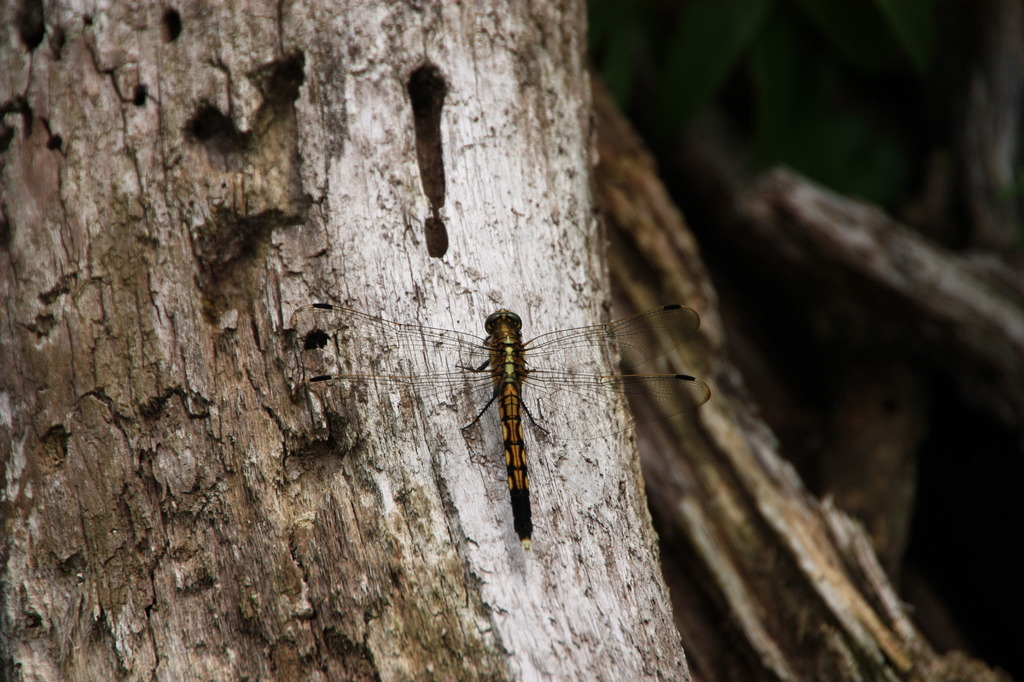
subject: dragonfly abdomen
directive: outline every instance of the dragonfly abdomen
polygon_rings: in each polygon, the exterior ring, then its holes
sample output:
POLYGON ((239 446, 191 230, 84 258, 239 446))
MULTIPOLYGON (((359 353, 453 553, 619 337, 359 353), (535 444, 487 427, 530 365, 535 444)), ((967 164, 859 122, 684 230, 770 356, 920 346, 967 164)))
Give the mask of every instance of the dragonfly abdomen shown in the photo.
POLYGON ((511 503, 512 507, 514 528, 524 547, 529 549, 532 533, 532 525, 526 457, 522 428, 521 413, 521 400, 517 386, 509 381, 502 387, 499 405, 511 503))

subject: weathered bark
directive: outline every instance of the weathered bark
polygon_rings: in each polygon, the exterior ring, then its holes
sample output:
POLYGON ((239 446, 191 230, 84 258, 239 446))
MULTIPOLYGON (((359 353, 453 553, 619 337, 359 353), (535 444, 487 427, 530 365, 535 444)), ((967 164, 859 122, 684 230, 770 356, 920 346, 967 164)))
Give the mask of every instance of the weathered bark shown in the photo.
POLYGON ((976 3, 965 3, 959 8, 968 44, 960 70, 964 71, 956 81, 956 91, 953 96, 957 107, 954 138, 960 163, 960 178, 972 229, 966 239, 969 245, 1003 253, 1019 242, 1021 225, 1024 220, 1024 187, 1021 176, 1024 142, 1021 138, 1021 125, 1024 120, 1024 43, 1020 40, 1024 27, 1024 6, 1013 0, 986 0, 976 3))
POLYGON ((811 274, 816 281, 828 284, 830 273, 861 278, 865 286, 846 292, 837 280, 833 289, 863 300, 858 307, 885 306, 890 317, 900 322, 894 334, 919 341, 906 343, 906 347, 939 363, 949 357, 957 357, 960 389, 985 409, 1015 429, 1024 422, 1024 279, 1009 265, 951 253, 927 241, 866 203, 845 199, 781 170, 768 176, 750 192, 745 209, 752 236, 761 246, 782 254, 787 263, 811 274))
POLYGON ((536 332, 598 321, 604 301, 605 267, 589 189, 590 102, 583 62, 583 5, 570 1, 555 4, 401 3, 100 6, 24 3, 4 6, 0 93, 4 128, 0 130, 0 285, 6 305, 0 336, 4 546, 0 627, 4 676, 28 679, 373 679, 507 677, 688 679, 688 673, 661 576, 635 459, 623 439, 531 454, 537 532, 532 553, 524 554, 512 531, 502 467, 494 442, 470 443, 444 406, 373 400, 356 408, 362 431, 346 429, 346 411, 301 385, 288 314, 308 300, 329 299, 388 316, 473 331, 496 306, 516 308, 536 332))
MULTIPOLYGON (((704 680, 997 680, 1006 678, 958 652, 939 656, 917 628, 878 560, 864 527, 836 508, 830 496, 821 501, 808 491, 790 463, 781 458, 779 444, 760 416, 742 375, 730 361, 718 303, 692 236, 660 181, 650 157, 598 87, 594 89, 601 162, 596 172, 598 201, 611 225, 613 287, 628 306, 645 307, 653 295, 684 299, 702 315, 701 337, 683 349, 686 369, 713 381, 714 397, 684 430, 646 429, 640 444, 649 499, 663 543, 664 569, 671 588, 677 621, 695 677, 704 680)), ((790 258, 785 267, 805 270, 812 262, 829 272, 848 273, 855 260, 863 275, 906 296, 925 290, 936 261, 957 271, 957 265, 875 212, 779 172, 758 185, 735 211, 765 243, 751 244, 751 251, 790 258), (917 254, 897 268, 883 259, 917 254), (905 280, 890 280, 894 273, 903 273, 905 280), (877 240, 903 248, 886 249, 877 240)), ((837 402, 844 418, 866 420, 854 440, 848 424, 836 424, 828 447, 846 454, 859 447, 864 472, 877 474, 884 484, 873 489, 850 485, 850 495, 868 490, 887 497, 880 506, 889 515, 876 526, 888 530, 890 545, 880 544, 898 569, 913 483, 900 468, 912 467, 922 418, 915 408, 886 416, 849 414, 850 402, 873 405, 883 399, 876 392, 837 402), (897 468, 895 472, 873 470, 873 461, 897 468), (885 429, 883 453, 872 452, 885 429)), ((1005 401, 1019 388, 1018 316, 966 276, 942 289, 953 301, 943 314, 961 313, 1000 339, 992 355, 978 364, 1006 362, 1009 375, 993 380, 1005 401), (985 303, 974 310, 967 300, 985 303)), ((913 376, 898 382, 900 395, 916 391, 913 376)), ((936 324, 936 308, 919 302, 929 324, 936 324)), ((848 474, 834 477, 847 485, 855 481, 848 474)), ((733 353, 751 353, 747 345, 732 348, 733 353)), ((867 379, 867 389, 885 388, 867 379)), ((960 341, 971 345, 972 334, 960 341)))

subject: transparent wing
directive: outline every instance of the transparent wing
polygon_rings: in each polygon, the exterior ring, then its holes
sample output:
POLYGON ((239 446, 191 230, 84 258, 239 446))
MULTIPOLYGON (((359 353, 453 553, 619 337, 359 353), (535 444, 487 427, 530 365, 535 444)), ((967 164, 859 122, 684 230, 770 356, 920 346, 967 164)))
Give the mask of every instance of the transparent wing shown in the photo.
POLYGON ((568 375, 551 372, 535 372, 529 376, 525 384, 530 394, 538 394, 540 400, 558 401, 561 405, 574 399, 558 395, 564 393, 582 397, 594 402, 602 399, 612 404, 622 396, 629 398, 632 404, 644 406, 632 423, 644 423, 653 419, 670 417, 693 410, 706 402, 710 397, 710 390, 707 385, 691 376, 679 374, 630 375, 568 375))
POLYGON ((562 439, 574 440, 610 434, 607 430, 596 428, 593 417, 596 413, 613 411, 623 396, 629 399, 631 412, 613 433, 631 428, 637 424, 665 419, 694 410, 710 398, 710 390, 706 384, 684 374, 606 374, 615 348, 627 366, 634 369, 669 352, 694 333, 699 326, 699 316, 692 309, 679 305, 669 305, 605 324, 562 330, 540 335, 525 344, 529 373, 522 392, 526 408, 550 415, 555 410, 568 416, 569 432, 562 435, 562 439))
POLYGON ((609 435, 631 429, 637 425, 667 419, 693 411, 710 398, 710 389, 706 384, 687 375, 662 374, 654 375, 568 375, 546 372, 535 372, 528 377, 522 389, 522 400, 527 409, 543 428, 553 414, 564 415, 562 433, 552 434, 556 440, 585 440, 609 435), (617 406, 623 397, 628 398, 631 411, 611 427, 598 427, 594 416, 601 414, 616 414, 617 406))
POLYGON ((679 305, 669 305, 605 324, 562 330, 540 335, 525 343, 531 366, 574 371, 587 363, 606 362, 604 355, 614 346, 628 366, 635 367, 668 353, 696 331, 699 326, 699 316, 690 308, 679 305))
MULTIPOLYGON (((666 418, 694 409, 709 399, 710 391, 705 384, 685 375, 607 374, 610 349, 615 346, 630 365, 638 365, 668 352, 696 329, 700 322, 695 312, 682 306, 668 306, 606 324, 564 330, 538 336, 524 346, 528 374, 522 386, 523 402, 531 418, 545 430, 554 414, 564 415, 569 430, 552 436, 560 440, 595 438, 630 428, 635 424, 666 418), (594 428, 592 416, 598 411, 612 412, 623 396, 630 398, 634 415, 611 431, 594 428)), ((309 382, 329 382, 384 391, 406 389, 421 398, 454 404, 467 421, 475 419, 492 398, 494 387, 489 368, 490 354, 482 339, 462 332, 395 322, 339 306, 316 304, 301 307, 293 314, 291 324, 299 336, 301 362, 309 382), (352 367, 349 361, 355 348, 375 351, 367 366, 352 367)))
POLYGON ((424 401, 454 405, 460 415, 468 422, 487 404, 493 392, 493 384, 487 368, 490 354, 480 338, 462 332, 391 321, 344 307, 320 303, 300 307, 293 313, 290 324, 298 336, 298 351, 305 380, 316 386, 386 393, 405 392, 424 401), (372 355, 362 364, 353 367, 352 358, 366 358, 368 350, 372 355))
POLYGON ((292 316, 291 325, 299 337, 303 367, 309 374, 331 374, 353 380, 373 378, 380 382, 392 381, 405 385, 430 381, 441 384, 457 384, 474 375, 489 359, 488 351, 480 338, 462 332, 391 321, 347 308, 323 303, 301 306, 292 316), (365 353, 369 348, 373 353, 369 366, 352 368, 349 359, 356 350, 365 353))

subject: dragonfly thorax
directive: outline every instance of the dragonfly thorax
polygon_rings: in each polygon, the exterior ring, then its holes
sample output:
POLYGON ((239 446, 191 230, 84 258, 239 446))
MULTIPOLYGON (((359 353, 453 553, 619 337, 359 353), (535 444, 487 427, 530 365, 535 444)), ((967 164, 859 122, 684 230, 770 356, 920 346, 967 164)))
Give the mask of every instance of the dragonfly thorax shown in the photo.
POLYGON ((523 380, 527 372, 523 355, 524 350, 521 338, 522 319, 515 313, 502 309, 493 313, 486 319, 485 326, 488 336, 485 342, 490 351, 490 371, 496 386, 503 384, 514 384, 518 386, 523 380))

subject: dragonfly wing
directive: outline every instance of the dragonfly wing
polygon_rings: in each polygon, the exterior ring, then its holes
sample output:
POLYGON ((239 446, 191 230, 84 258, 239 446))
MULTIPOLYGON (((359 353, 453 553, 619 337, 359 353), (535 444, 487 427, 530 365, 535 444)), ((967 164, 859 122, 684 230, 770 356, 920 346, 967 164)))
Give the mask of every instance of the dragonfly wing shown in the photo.
POLYGON ((654 375, 583 374, 542 371, 531 372, 523 391, 526 407, 542 415, 565 414, 571 434, 566 434, 563 440, 583 440, 605 436, 629 429, 636 425, 670 418, 693 411, 710 398, 710 389, 706 384, 687 375, 662 374, 654 375), (613 413, 624 396, 629 400, 631 411, 626 420, 610 430, 594 427, 594 414, 613 413))
POLYGON ((491 378, 485 366, 489 358, 488 351, 479 338, 461 332, 394 322, 346 308, 327 304, 314 304, 301 307, 292 316, 291 325, 298 335, 298 351, 304 378, 315 386, 366 389, 377 394, 405 390, 426 402, 448 403, 456 406, 461 414, 472 415, 474 403, 485 404, 493 391, 491 378))
POLYGON ((325 369, 315 374, 348 375, 354 379, 359 376, 393 377, 397 383, 440 381, 449 385, 464 380, 459 378, 463 374, 470 375, 485 364, 490 356, 481 339, 462 332, 390 321, 347 308, 325 304, 311 304, 297 309, 291 319, 291 326, 298 334, 304 367, 311 371, 319 364, 325 369), (360 358, 359 372, 352 371, 351 357, 360 358))
POLYGON ((557 411, 571 416, 571 428, 578 432, 572 439, 598 437, 609 433, 593 432, 592 421, 595 413, 612 411, 623 397, 629 398, 633 413, 613 433, 630 428, 636 424, 660 420, 691 411, 708 400, 711 391, 706 384, 686 375, 666 374, 607 374, 612 351, 616 349, 628 367, 636 367, 671 351, 699 327, 699 317, 692 309, 678 305, 670 305, 605 324, 558 331, 536 337, 525 345, 529 372, 523 393, 526 406, 530 409, 532 396, 537 412, 550 414, 557 411))
POLYGON ((589 363, 602 362, 612 348, 617 349, 626 364, 635 367, 666 354, 695 332, 699 325, 699 316, 692 309, 679 305, 669 305, 605 324, 557 331, 536 337, 526 344, 528 358, 532 366, 570 370, 581 369, 589 363))
MULTIPOLYGON (((613 432, 641 423, 680 414, 705 402, 711 393, 705 384, 683 375, 628 375, 606 374, 612 348, 617 348, 627 362, 636 365, 669 352, 700 324, 695 312, 682 306, 668 306, 606 324, 565 330, 538 336, 526 345, 527 376, 523 388, 524 406, 543 429, 552 415, 563 413, 580 439, 598 437, 609 434, 595 432, 588 425, 597 411, 611 411, 625 395, 634 407, 634 415, 613 432)), ((453 404, 468 421, 475 419, 494 394, 494 384, 489 370, 490 352, 481 339, 463 332, 395 322, 343 307, 326 304, 313 304, 297 309, 290 322, 298 335, 300 362, 306 379, 317 385, 362 388, 378 392, 407 391, 427 402, 453 404)))

